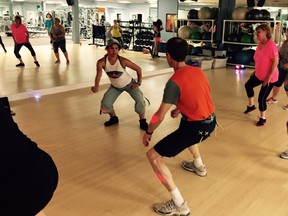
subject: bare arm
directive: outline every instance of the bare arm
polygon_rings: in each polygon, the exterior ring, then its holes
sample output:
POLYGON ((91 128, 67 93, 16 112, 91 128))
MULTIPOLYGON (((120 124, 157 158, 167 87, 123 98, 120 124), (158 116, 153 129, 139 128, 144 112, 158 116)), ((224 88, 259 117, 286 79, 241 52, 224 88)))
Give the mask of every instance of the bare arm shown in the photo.
POLYGON ((150 123, 146 133, 144 134, 143 139, 143 144, 144 146, 148 146, 150 141, 151 141, 152 134, 157 127, 161 124, 164 119, 166 114, 169 110, 173 104, 163 103, 162 102, 159 108, 153 116, 150 121, 150 123), (148 134, 149 133, 151 134, 148 134))
POLYGON ((278 56, 276 57, 274 57, 270 71, 263 82, 263 84, 261 85, 266 86, 264 85, 269 84, 271 78, 274 72, 275 72, 279 62, 279 60, 278 56))
POLYGON ((29 36, 30 38, 29 33, 26 27, 26 33, 25 31, 26 37, 26 39, 29 44, 29 36))
POLYGON ((118 25, 121 36, 123 36, 123 31, 121 27, 119 26, 118 25))
POLYGON ((120 61, 121 60, 123 66, 131 68, 132 70, 136 71, 137 75, 137 81, 140 85, 142 81, 142 70, 139 66, 128 59, 124 58, 125 57, 120 57, 120 61))
POLYGON ((105 62, 103 57, 102 59, 98 60, 97 63, 96 67, 97 69, 96 68, 97 73, 96 74, 94 86, 91 87, 91 91, 95 93, 98 92, 99 88, 99 84, 102 76, 103 69, 105 62))
POLYGON ((65 30, 63 26, 60 26, 60 28, 61 34, 57 36, 60 37, 65 37, 65 30))

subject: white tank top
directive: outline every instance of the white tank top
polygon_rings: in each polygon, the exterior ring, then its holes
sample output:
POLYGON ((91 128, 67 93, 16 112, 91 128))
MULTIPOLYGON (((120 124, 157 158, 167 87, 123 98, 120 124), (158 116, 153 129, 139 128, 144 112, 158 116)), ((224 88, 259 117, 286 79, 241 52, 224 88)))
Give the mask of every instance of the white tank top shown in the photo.
POLYGON ((132 80, 132 78, 128 72, 124 69, 120 62, 119 58, 118 57, 114 65, 111 65, 108 59, 108 57, 106 57, 105 71, 110 80, 112 85, 117 88, 122 88, 129 84, 132 80))

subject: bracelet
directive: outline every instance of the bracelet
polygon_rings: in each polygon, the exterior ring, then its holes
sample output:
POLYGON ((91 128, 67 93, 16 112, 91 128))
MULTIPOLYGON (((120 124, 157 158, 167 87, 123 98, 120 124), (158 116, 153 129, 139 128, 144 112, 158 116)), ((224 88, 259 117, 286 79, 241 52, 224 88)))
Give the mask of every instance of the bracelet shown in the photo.
POLYGON ((147 129, 146 131, 146 134, 151 135, 152 135, 154 131, 150 132, 149 133, 147 129))
POLYGON ((136 82, 139 86, 141 85, 142 81, 140 80, 136 82))

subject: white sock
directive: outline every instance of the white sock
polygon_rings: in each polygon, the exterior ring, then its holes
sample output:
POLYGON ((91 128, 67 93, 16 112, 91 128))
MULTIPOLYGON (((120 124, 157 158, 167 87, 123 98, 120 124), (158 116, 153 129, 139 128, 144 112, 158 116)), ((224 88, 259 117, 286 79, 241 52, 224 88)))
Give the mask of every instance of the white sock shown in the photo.
POLYGON ((194 160, 194 165, 198 168, 202 166, 203 166, 202 158, 200 157, 196 158, 194 160))
POLYGON ((174 202, 176 206, 181 206, 184 202, 184 200, 180 192, 177 187, 172 191, 170 192, 172 199, 174 202))

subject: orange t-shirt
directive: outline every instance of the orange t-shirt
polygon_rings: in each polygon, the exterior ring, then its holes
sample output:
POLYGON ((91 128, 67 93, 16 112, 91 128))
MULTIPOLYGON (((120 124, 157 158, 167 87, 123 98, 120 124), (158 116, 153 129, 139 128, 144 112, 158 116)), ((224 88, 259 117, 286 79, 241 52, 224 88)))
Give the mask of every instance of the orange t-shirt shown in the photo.
POLYGON ((167 83, 164 92, 163 102, 175 104, 182 114, 188 118, 186 119, 193 121, 197 121, 205 119, 209 117, 214 111, 215 107, 210 94, 210 87, 209 82, 206 76, 203 71, 199 68, 194 67, 190 66, 186 66, 186 67, 179 69, 175 72, 167 83))

